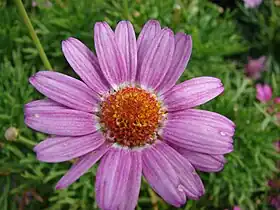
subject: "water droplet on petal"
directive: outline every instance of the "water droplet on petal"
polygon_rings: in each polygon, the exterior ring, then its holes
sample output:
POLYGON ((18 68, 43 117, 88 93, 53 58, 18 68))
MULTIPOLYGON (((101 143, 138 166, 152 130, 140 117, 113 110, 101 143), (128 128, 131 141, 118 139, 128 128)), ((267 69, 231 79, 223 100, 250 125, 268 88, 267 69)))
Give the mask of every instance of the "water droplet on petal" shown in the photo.
POLYGON ((225 136, 226 136, 226 133, 225 133, 221 131, 220 134, 220 135, 225 136))
POLYGON ((185 187, 183 185, 179 184, 177 188, 179 190, 177 191, 184 192, 185 191, 185 187))

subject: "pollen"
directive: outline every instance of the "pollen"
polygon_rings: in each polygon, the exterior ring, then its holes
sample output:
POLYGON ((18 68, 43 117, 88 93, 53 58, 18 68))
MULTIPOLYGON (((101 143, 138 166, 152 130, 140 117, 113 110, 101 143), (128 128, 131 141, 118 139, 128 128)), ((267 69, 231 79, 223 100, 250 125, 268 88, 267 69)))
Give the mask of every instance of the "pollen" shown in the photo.
POLYGON ((100 118, 100 123, 108 139, 112 141, 117 143, 122 146, 132 147, 136 147, 143 146, 147 144, 152 144, 156 140, 157 134, 157 130, 164 115, 164 112, 159 101, 157 99, 156 95, 137 87, 126 87, 110 95, 103 101, 101 105, 100 118))

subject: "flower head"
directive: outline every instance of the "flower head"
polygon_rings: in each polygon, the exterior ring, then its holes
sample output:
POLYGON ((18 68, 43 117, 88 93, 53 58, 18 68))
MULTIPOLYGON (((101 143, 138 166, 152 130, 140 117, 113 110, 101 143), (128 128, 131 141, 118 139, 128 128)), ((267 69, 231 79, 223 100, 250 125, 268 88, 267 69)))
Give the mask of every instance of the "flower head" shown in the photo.
POLYGON ((248 8, 255 8, 259 6, 262 2, 264 0, 243 0, 245 4, 245 7, 248 8))
POLYGON ((272 206, 276 209, 278 209, 276 210, 280 209, 280 195, 275 195, 270 197, 270 202, 271 206, 272 206))
POLYGON ((32 0, 32 7, 36 7, 37 5, 37 4, 36 0, 32 0))
POLYGON ((5 135, 6 140, 11 141, 17 140, 16 139, 17 137, 19 132, 18 131, 15 127, 9 127, 5 132, 4 137, 5 135))
POLYGON ((259 79, 261 75, 261 72, 265 70, 264 69, 266 61, 266 57, 264 56, 261 57, 257 59, 248 58, 248 62, 245 67, 245 72, 247 76, 253 79, 259 79))
POLYGON ((269 85, 265 84, 264 85, 258 84, 256 86, 256 98, 261 102, 265 103, 271 100, 272 96, 272 89, 269 85))
POLYGON ((177 207, 185 203, 187 198, 198 199, 204 192, 203 184, 194 169, 210 172, 220 171, 225 163, 224 154, 231 152, 233 148, 234 123, 222 115, 207 111, 192 109, 220 95, 224 89, 220 80, 212 77, 201 77, 192 79, 176 85, 177 80, 183 72, 191 55, 192 43, 191 37, 183 33, 174 34, 169 28, 161 28, 159 22, 152 20, 147 22, 137 39, 132 24, 127 21, 121 21, 114 31, 104 22, 95 24, 94 35, 97 57, 81 42, 73 37, 62 42, 62 50, 67 60, 82 81, 73 78, 60 73, 44 71, 39 72, 30 78, 30 83, 40 92, 49 98, 25 104, 25 123, 33 129, 53 135, 37 145, 34 149, 39 160, 46 162, 60 162, 78 158, 71 168, 61 179, 56 186, 57 189, 65 188, 75 181, 101 158, 96 177, 96 198, 100 209, 134 209, 137 203, 140 187, 142 173, 155 191, 167 202, 177 207))
POLYGON ((234 206, 233 210, 240 210, 242 209, 238 206, 234 206))
POLYGON ((274 97, 274 103, 276 104, 280 104, 280 97, 276 97, 275 99, 274 97))

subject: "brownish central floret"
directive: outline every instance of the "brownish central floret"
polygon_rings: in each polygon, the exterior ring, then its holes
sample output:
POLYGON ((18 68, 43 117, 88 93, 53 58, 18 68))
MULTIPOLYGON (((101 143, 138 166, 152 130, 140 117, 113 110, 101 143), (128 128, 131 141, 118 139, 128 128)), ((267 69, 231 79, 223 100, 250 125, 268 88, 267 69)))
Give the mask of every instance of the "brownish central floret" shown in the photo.
POLYGON ((134 87, 126 87, 107 97, 105 101, 101 105, 100 122, 104 129, 107 135, 115 142, 123 146, 133 147, 142 146, 146 144, 150 144, 155 141, 156 133, 160 121, 162 117, 162 113, 160 104, 157 99, 155 95, 148 92, 140 88, 134 87))

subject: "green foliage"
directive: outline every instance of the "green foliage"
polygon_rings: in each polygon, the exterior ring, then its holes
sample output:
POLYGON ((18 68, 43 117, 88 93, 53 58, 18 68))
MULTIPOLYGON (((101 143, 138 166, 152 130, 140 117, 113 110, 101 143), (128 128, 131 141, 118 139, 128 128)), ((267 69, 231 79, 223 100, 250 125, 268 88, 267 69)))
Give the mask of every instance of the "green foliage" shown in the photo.
POLYGON ((268 63, 271 71, 276 71, 279 75, 280 71, 280 61, 279 52, 280 46, 280 12, 279 5, 277 5, 277 1, 269 0, 264 2, 259 8, 250 10, 246 9, 241 5, 239 5, 240 9, 238 12, 237 16, 239 20, 239 25, 243 32, 244 36, 250 43, 250 51, 253 56, 266 55, 269 57, 268 63))
MULTIPOLYGON (((241 4, 235 11, 222 10, 217 5, 203 0, 181 1, 165 0, 107 1, 97 0, 93 1, 57 0, 52 2, 52 7, 47 7, 44 1, 38 1, 38 6, 32 8, 31 1, 25 1, 25 5, 48 57, 56 71, 62 71, 74 75, 64 58, 61 51, 61 41, 71 36, 78 38, 93 49, 93 41, 92 34, 93 26, 96 21, 107 21, 113 28, 119 20, 128 19, 134 24, 135 29, 138 34, 143 24, 149 19, 158 19, 162 25, 170 27, 175 31, 183 31, 192 35, 194 49, 188 68, 180 79, 182 81, 197 76, 212 76, 220 78, 225 86, 224 94, 200 108, 220 113, 232 119, 237 126, 234 145, 235 151, 227 156, 227 163, 223 171, 216 173, 200 173, 206 188, 206 194, 198 201, 189 201, 182 209, 219 209, 230 208, 235 205, 241 206, 245 209, 268 209, 267 196, 269 190, 267 182, 277 170, 274 161, 280 157, 275 151, 273 143, 279 136, 279 128, 274 117, 269 114, 266 106, 257 102, 255 96, 254 82, 244 77, 242 60, 246 55, 248 50, 258 50, 259 55, 266 54, 271 57, 269 71, 264 79, 273 86, 275 96, 280 95, 280 77, 270 72, 277 70, 276 47, 268 51, 274 44, 279 42, 279 34, 276 29, 280 22, 280 8, 274 7, 269 7, 267 3, 258 10, 246 10, 241 4), (249 32, 244 30, 250 28, 256 28, 257 34, 251 41, 249 32), (266 17, 273 8, 273 15, 266 17)), ((19 17, 13 4, 9 1, 1 1, 0 8, 0 116, 0 183, 1 189, 0 202, 1 210, 16 210, 23 203, 26 193, 35 191, 42 199, 33 195, 29 203, 24 209, 36 210, 40 209, 53 210, 65 209, 78 210, 98 209, 94 196, 95 166, 67 189, 58 191, 54 190, 55 184, 71 165, 71 163, 50 164, 38 162, 31 147, 45 138, 43 134, 35 132, 25 126, 23 119, 23 110, 24 104, 35 99, 43 98, 28 83, 28 78, 37 71, 43 68, 39 55, 27 31, 19 17), (5 130, 12 126, 19 130, 19 135, 15 141, 7 141, 4 137, 5 130)), ((137 209, 153 209, 148 183, 142 182, 141 191, 137 209)), ((159 199, 157 203, 159 209, 166 210, 175 209, 159 199)))

